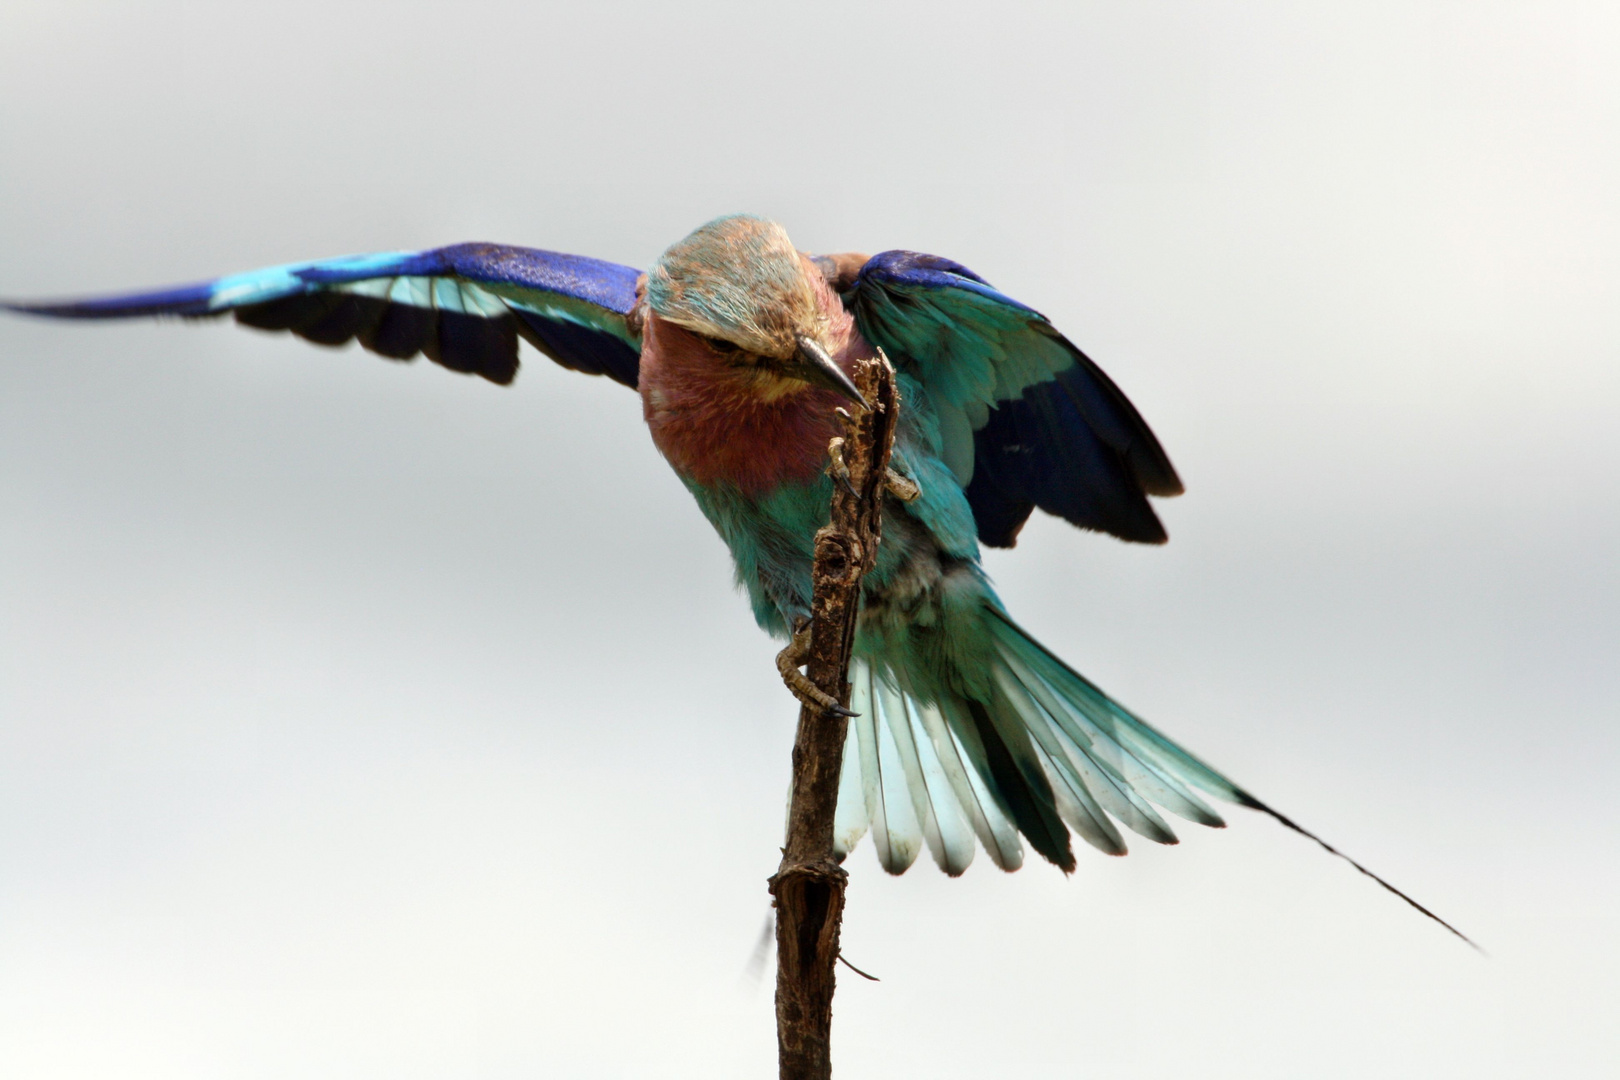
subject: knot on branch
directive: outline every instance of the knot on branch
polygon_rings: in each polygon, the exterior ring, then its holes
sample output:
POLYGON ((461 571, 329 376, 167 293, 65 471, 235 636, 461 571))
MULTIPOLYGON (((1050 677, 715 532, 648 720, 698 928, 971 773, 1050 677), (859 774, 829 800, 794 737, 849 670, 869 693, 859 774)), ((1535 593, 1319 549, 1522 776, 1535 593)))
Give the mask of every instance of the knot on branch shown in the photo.
POLYGON ((816 884, 828 886, 842 886, 847 883, 848 873, 829 856, 808 861, 785 864, 768 881, 773 897, 778 897, 779 893, 790 887, 795 887, 807 884, 816 884))
POLYGON ((828 586, 856 584, 866 568, 863 547, 859 540, 835 525, 830 524, 819 530, 815 538, 813 575, 818 587, 824 580, 828 586))

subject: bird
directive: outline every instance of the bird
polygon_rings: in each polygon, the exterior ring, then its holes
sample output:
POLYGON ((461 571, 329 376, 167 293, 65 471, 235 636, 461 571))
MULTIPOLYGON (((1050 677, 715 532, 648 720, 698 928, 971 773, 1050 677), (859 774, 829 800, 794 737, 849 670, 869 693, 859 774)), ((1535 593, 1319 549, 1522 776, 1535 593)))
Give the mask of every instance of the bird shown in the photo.
POLYGON ((856 362, 882 354, 892 362, 903 406, 891 465, 905 498, 884 501, 881 548, 863 584, 850 673, 849 724, 833 833, 840 861, 869 833, 883 870, 902 874, 926 851, 945 874, 961 875, 981 848, 998 868, 1018 870, 1028 847, 1066 873, 1075 870, 1074 836, 1107 855, 1126 854, 1125 830, 1161 845, 1178 842, 1167 816, 1218 829, 1226 824, 1212 802, 1256 810, 1314 841, 1462 939, 1470 940, 1434 912, 1258 798, 1126 708, 1036 640, 1009 614, 981 565, 981 547, 1011 548, 1036 508, 1083 529, 1144 545, 1168 540, 1150 499, 1181 494, 1184 486, 1156 436, 1118 386, 1043 315, 949 258, 904 250, 823 255, 799 252, 780 223, 742 213, 709 221, 664 251, 646 271, 589 257, 486 242, 288 264, 160 290, 74 300, 2 303, 15 312, 72 319, 233 317, 239 323, 334 347, 351 341, 396 362, 422 355, 444 368, 506 386, 518 373, 520 339, 565 368, 608 378, 638 392, 651 439, 733 555, 737 580, 761 629, 790 643, 810 618, 814 533, 827 522, 834 479, 825 465, 841 407, 864 403, 850 376, 856 362))

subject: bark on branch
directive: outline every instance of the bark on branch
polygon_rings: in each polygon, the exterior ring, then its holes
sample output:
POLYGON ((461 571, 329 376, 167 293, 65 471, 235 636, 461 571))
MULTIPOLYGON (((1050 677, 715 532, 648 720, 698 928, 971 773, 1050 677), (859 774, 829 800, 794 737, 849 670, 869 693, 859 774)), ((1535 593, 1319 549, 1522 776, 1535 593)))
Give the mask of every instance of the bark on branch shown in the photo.
MULTIPOLYGON (((793 776, 787 840, 779 870, 769 883, 775 906, 778 959, 776 1002, 781 1080, 825 1080, 831 1075, 830 1046, 831 1008, 847 875, 833 857, 834 820, 848 717, 810 704, 802 704, 793 754, 793 776)), ((817 688, 847 708, 850 698, 848 670, 859 607, 861 577, 873 566, 880 540, 881 510, 899 410, 899 399, 892 368, 880 350, 877 358, 859 363, 853 378, 870 407, 844 416, 844 435, 828 446, 834 482, 830 522, 815 537, 814 588, 806 676, 817 688)))

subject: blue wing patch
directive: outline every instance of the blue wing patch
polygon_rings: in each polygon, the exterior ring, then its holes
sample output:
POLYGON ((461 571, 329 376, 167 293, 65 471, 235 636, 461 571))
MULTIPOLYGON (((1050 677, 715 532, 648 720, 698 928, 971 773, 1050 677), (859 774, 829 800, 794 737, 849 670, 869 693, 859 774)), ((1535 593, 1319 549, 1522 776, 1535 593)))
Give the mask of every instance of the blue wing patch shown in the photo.
POLYGON ((197 318, 232 314, 242 324, 269 330, 287 330, 318 344, 337 345, 356 339, 367 349, 392 359, 409 360, 420 354, 451 370, 478 375, 502 385, 513 381, 518 367, 519 337, 567 368, 606 376, 634 388, 638 380, 640 338, 628 319, 635 308, 638 271, 630 267, 585 257, 504 245, 469 243, 421 252, 393 252, 283 265, 155 292, 57 303, 4 304, 14 310, 59 317, 89 319, 168 315, 197 318))
POLYGON ((965 488, 983 544, 1009 548, 1035 506, 1076 524, 1138 542, 1162 543, 1167 537, 1146 496, 1179 494, 1183 487, 1158 441, 1126 397, 1098 367, 1036 311, 999 292, 966 267, 946 258, 905 251, 886 251, 869 259, 843 297, 863 335, 922 385, 937 426, 934 448, 965 488))

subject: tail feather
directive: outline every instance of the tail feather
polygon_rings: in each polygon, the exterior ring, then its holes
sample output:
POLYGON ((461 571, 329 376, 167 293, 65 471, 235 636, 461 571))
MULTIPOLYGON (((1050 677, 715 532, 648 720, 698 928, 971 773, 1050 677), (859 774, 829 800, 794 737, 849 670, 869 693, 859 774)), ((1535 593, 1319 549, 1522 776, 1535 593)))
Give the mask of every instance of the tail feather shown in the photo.
POLYGON ((1099 819, 1106 827, 1103 844, 1082 830, 1088 841, 1108 854, 1125 855, 1126 846, 1100 810, 1104 810, 1134 831, 1158 843, 1173 844, 1178 842, 1172 830, 1104 757, 1093 760, 1081 743, 1051 719, 1051 706, 1042 707, 1033 693, 1037 687, 1017 680, 1014 667, 1003 662, 994 670, 1001 691, 1021 716, 1042 750, 1054 778, 1054 788, 1067 788, 1082 804, 1099 809, 1087 816, 1099 819))
POLYGON ((1023 863, 1021 834, 1046 858, 1067 872, 1074 868, 1069 829, 1102 852, 1121 856, 1128 850, 1115 821, 1156 843, 1173 844, 1179 841, 1153 803, 1197 823, 1218 827, 1225 823, 1191 789, 1237 792, 1236 786, 1123 710, 992 608, 986 607, 984 626, 994 645, 987 701, 950 694, 930 703, 915 692, 907 672, 861 658, 852 663, 852 719, 840 791, 838 851, 844 855, 870 827, 881 866, 893 874, 905 871, 925 845, 946 873, 961 873, 972 859, 971 830, 999 868, 1015 870, 1023 863))
POLYGON ((1125 750, 1107 729, 1098 726, 1068 703, 1047 680, 1030 671, 1014 651, 1004 648, 1000 656, 1018 682, 1037 700, 1079 767, 1091 767, 1104 776, 1122 800, 1127 800, 1147 817, 1148 829, 1137 828, 1124 814, 1115 814, 1141 834, 1162 843, 1176 843, 1172 830, 1144 803, 1144 797, 1182 817, 1210 827, 1224 827, 1224 821, 1168 770, 1150 760, 1143 761, 1125 750))
MULTIPOLYGON (((914 739, 920 750, 927 745, 945 778, 956 805, 971 831, 997 866, 1008 871, 1019 869, 1023 862, 1022 846, 1009 815, 987 787, 977 758, 963 739, 958 718, 945 712, 948 702, 929 703, 917 694, 905 679, 905 673, 888 668, 878 673, 878 681, 891 683, 907 702, 906 716, 915 720, 923 738, 914 739)), ((946 816, 941 799, 935 798, 936 816, 943 820, 946 816)))
POLYGON ((1023 846, 1009 812, 1001 805, 983 777, 988 767, 980 768, 971 751, 957 733, 958 718, 933 707, 932 714, 941 735, 935 736, 949 741, 972 800, 970 819, 981 843, 997 867, 1010 873, 1023 866, 1023 846))
POLYGON ((1058 813, 1052 787, 1034 749, 1030 733, 1019 716, 1000 702, 984 702, 963 696, 947 702, 951 712, 966 713, 972 724, 958 729, 965 747, 975 761, 984 763, 980 776, 1020 831, 1041 855, 1068 873, 1076 867, 1068 833, 1058 813))
MULTIPOLYGON (((851 853, 870 828, 870 818, 865 791, 866 782, 860 743, 861 719, 871 714, 871 708, 868 687, 858 678, 853 678, 849 708, 858 715, 848 725, 839 781, 839 788, 834 820, 834 853, 841 860, 851 853)), ((791 809, 792 790, 790 785, 788 805, 791 809)))
POLYGON ((1103 691, 1051 653, 997 609, 987 608, 993 617, 991 627, 1001 656, 1023 665, 1054 691, 1062 709, 1053 719, 1061 725, 1066 716, 1075 720, 1101 742, 1096 757, 1106 761, 1112 752, 1118 752, 1121 764, 1131 763, 1153 774, 1191 806, 1195 815, 1215 818, 1214 826, 1221 820, 1187 788, 1195 787, 1226 801, 1242 803, 1237 785, 1109 698, 1103 691))
POLYGON ((1126 844, 1111 820, 1092 796, 1083 783, 1075 783, 1053 760, 1044 747, 1038 747, 1039 758, 1049 777, 1059 816, 1072 829, 1095 848, 1105 854, 1121 856, 1127 853, 1126 844))
POLYGON ((1442 917, 1353 858, 1276 810, 1240 790, 1240 804, 1268 815, 1287 828, 1309 839, 1331 854, 1343 860, 1360 873, 1366 876, 1425 916, 1434 921, 1480 953, 1486 953, 1482 947, 1442 917))
POLYGON ((851 666, 851 709, 860 715, 850 721, 835 824, 835 851, 842 859, 870 828, 881 866, 890 873, 901 874, 915 861, 919 837, 941 869, 953 877, 965 871, 976 854, 975 837, 999 864, 1011 857, 1013 870, 1020 857, 1016 831, 983 790, 938 710, 919 704, 897 687, 890 673, 879 674, 859 658, 851 666), (900 798, 910 804, 910 815, 896 814, 891 805, 900 798))
MULTIPOLYGON (((929 793, 928 781, 916 743, 904 696, 890 684, 876 679, 868 666, 865 673, 872 685, 872 695, 883 720, 884 730, 890 737, 901 769, 903 785, 923 840, 938 862, 944 843, 939 817, 929 793)), ((885 868, 896 874, 901 871, 890 869, 886 863, 885 868)))
POLYGON ((1040 715, 1038 708, 1023 688, 1012 680, 1004 668, 998 666, 994 672, 998 681, 998 703, 1013 710, 1033 737, 1040 752, 1040 761, 1049 779, 1061 818, 1093 846, 1107 854, 1122 855, 1126 852, 1126 845, 1090 786, 1080 777, 1075 763, 1052 736, 1051 728, 1040 715))
POLYGON ((864 685, 866 709, 850 723, 857 731, 862 774, 865 778, 864 795, 880 862, 891 873, 901 873, 912 865, 923 846, 924 831, 912 799, 911 778, 904 768, 895 745, 896 718, 885 714, 880 696, 873 692, 870 668, 857 673, 864 685))
MULTIPOLYGON (((864 789, 864 778, 860 763, 860 752, 857 729, 858 721, 852 721, 849 726, 844 751, 834 823, 834 853, 841 860, 851 853, 869 829, 870 823, 864 789)), ((865 713, 857 691, 851 698, 851 710, 865 713)), ((789 810, 793 792, 789 789, 789 810)))
POLYGON ((1067 872, 1074 868, 1068 828, 1105 853, 1123 855, 1127 848, 1114 820, 1155 842, 1173 844, 1177 838, 1155 806, 1203 826, 1224 827, 1224 821, 1195 791, 1259 811, 1311 839, 1471 945, 1472 941, 1411 897, 1255 797, 1118 704, 1033 639, 997 607, 986 604, 983 626, 991 641, 990 684, 982 698, 944 692, 931 701, 916 692, 909 672, 873 659, 857 659, 852 666, 852 719, 844 760, 836 825, 838 854, 846 855, 869 827, 883 868, 896 875, 909 868, 925 845, 945 872, 960 875, 973 859, 975 837, 1002 870, 1016 870, 1024 861, 1020 833, 1046 858, 1067 872))
POLYGON ((960 874, 973 859, 973 841, 976 837, 997 866, 1010 871, 1022 864, 1022 849, 1015 829, 984 789, 976 769, 970 765, 939 709, 907 695, 907 715, 913 719, 922 737, 915 740, 926 766, 930 759, 944 781, 943 787, 931 786, 930 795, 942 826, 948 822, 960 826, 949 832, 942 831, 942 851, 935 854, 948 873, 960 874))

